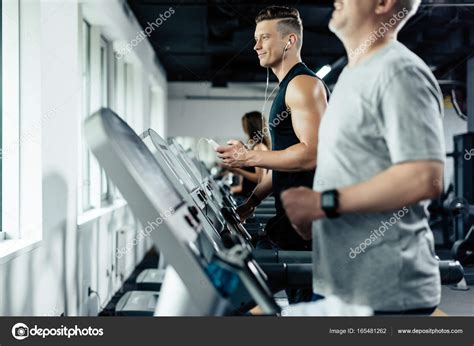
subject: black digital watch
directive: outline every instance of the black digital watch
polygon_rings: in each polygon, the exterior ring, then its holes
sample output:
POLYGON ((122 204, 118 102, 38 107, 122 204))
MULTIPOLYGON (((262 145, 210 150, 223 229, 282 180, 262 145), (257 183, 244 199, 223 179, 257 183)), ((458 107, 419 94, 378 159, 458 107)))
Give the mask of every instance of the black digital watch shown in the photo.
POLYGON ((335 190, 330 190, 322 192, 321 197, 321 207, 322 209, 325 213, 328 218, 336 218, 340 216, 341 215, 337 212, 339 205, 339 195, 338 191, 334 189, 335 190))

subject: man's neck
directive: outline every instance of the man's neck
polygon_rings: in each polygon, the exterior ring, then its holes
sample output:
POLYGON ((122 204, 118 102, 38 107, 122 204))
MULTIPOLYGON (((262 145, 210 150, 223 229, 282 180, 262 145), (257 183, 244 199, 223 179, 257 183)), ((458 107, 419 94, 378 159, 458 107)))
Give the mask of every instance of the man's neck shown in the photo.
POLYGON ((281 82, 290 70, 298 63, 302 62, 301 57, 299 56, 294 56, 292 57, 285 57, 285 58, 279 65, 272 67, 272 71, 278 79, 280 83, 281 82))
POLYGON ((397 35, 393 31, 388 32, 382 37, 378 37, 373 33, 378 29, 373 29, 375 30, 368 31, 368 33, 359 34, 358 36, 344 39, 343 43, 347 52, 349 61, 348 64, 349 67, 354 67, 358 65, 362 62, 367 59, 381 49, 392 42, 397 40, 397 35), (371 45, 367 46, 367 42, 371 42, 369 38, 373 35, 377 38, 371 45))

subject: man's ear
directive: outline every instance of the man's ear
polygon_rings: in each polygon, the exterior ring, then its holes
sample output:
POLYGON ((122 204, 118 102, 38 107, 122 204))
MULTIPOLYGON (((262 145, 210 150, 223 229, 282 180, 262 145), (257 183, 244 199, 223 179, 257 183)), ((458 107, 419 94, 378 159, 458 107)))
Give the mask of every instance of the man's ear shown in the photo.
POLYGON ((377 0, 377 3, 375 9, 375 13, 378 15, 382 15, 392 13, 397 5, 399 1, 400 0, 377 0))
POLYGON ((289 37, 290 47, 292 47, 297 43, 298 37, 296 34, 290 34, 289 37))

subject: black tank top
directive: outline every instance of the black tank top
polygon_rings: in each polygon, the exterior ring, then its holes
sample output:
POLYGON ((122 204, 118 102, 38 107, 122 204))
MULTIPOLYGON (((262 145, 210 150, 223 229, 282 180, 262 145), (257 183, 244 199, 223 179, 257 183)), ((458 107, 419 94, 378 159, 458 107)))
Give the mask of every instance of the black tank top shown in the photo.
MULTIPOLYGON (((284 150, 300 142, 293 129, 292 122, 291 113, 285 102, 285 96, 288 85, 293 78, 300 75, 306 75, 318 78, 314 72, 308 68, 305 64, 300 62, 291 68, 279 85, 279 90, 273 102, 270 113, 269 121, 269 125, 272 141, 272 150, 284 150)), ((277 215, 284 214, 280 198, 280 193, 289 188, 303 186, 312 188, 315 170, 300 172, 282 172, 273 170, 272 181, 275 204, 277 215)), ((330 92, 324 83, 328 97, 330 92)))

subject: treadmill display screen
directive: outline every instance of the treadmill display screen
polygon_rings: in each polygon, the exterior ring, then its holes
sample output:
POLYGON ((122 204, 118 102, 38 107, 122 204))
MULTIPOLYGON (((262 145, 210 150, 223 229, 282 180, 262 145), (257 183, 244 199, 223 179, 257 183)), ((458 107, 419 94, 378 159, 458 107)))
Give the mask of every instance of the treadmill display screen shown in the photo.
MULTIPOLYGON (((173 186, 159 166, 155 158, 144 143, 123 120, 116 116, 107 116, 106 118, 112 133, 112 137, 124 153, 126 158, 139 174, 146 184, 143 188, 152 191, 154 195, 158 197, 156 200, 159 208, 165 211, 171 208, 177 209, 183 202, 178 192, 173 186)), ((102 110, 104 111, 113 114, 110 110, 102 110)))
POLYGON ((189 162, 188 157, 187 155, 183 155, 183 154, 177 144, 173 142, 171 142, 169 147, 175 156, 180 160, 182 164, 196 182, 196 186, 200 186, 202 182, 202 180, 201 173, 189 162))
POLYGON ((158 134, 154 132, 150 132, 150 137, 156 149, 160 151, 163 155, 169 168, 176 173, 177 176, 182 180, 186 187, 188 191, 192 191, 199 184, 193 182, 191 177, 178 160, 179 159, 175 158, 173 153, 171 153, 166 143, 158 134))

